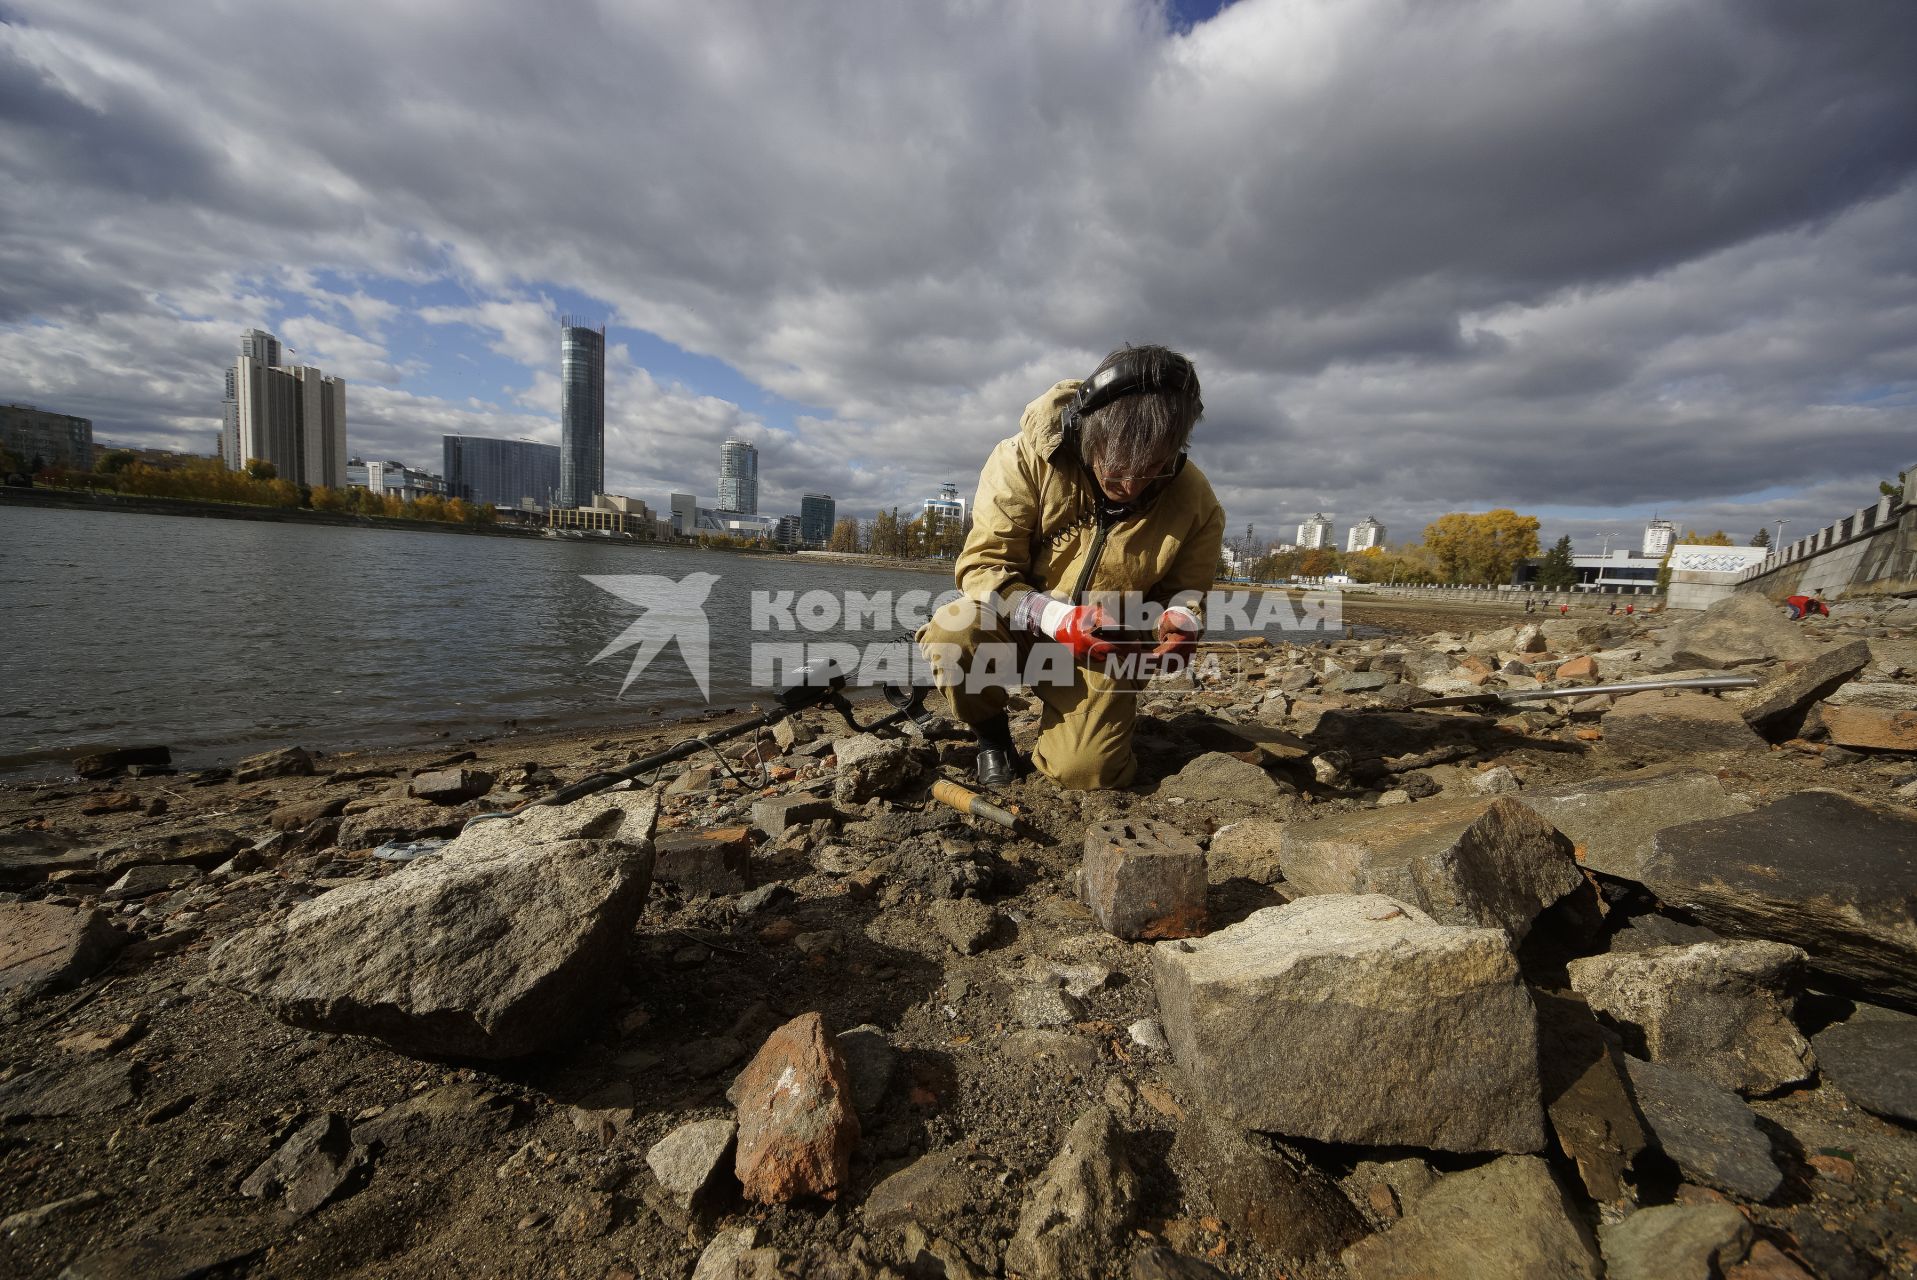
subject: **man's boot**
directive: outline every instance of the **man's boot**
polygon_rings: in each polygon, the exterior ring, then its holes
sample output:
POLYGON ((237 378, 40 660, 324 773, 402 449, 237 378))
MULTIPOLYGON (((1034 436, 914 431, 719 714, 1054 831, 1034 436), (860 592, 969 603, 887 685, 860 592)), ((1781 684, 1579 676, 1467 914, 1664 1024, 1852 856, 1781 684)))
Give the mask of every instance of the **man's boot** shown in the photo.
POLYGON ((1012 739, 1008 716, 1002 712, 991 720, 974 726, 977 746, 975 776, 981 786, 992 789, 1008 786, 1017 780, 1022 771, 1012 739))

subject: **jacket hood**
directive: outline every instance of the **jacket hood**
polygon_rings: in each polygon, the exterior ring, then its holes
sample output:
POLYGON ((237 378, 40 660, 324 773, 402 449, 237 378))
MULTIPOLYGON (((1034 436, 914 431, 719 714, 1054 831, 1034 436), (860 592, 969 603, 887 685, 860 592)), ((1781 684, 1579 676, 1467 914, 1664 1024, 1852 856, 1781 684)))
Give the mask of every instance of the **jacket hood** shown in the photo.
POLYGON ((1062 411, 1075 395, 1082 384, 1081 380, 1071 379, 1059 382, 1026 406, 1021 417, 1020 431, 1039 457, 1050 460, 1063 442, 1062 411))

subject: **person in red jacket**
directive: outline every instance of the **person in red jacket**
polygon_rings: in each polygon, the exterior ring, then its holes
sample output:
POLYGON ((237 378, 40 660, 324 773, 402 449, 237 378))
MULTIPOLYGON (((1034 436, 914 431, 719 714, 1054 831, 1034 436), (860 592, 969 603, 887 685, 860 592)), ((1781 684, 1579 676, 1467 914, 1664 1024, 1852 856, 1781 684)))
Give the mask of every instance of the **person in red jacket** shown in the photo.
POLYGON ((1785 602, 1786 612, 1791 619, 1796 620, 1815 614, 1827 616, 1829 612, 1829 607, 1822 597, 1821 590, 1808 595, 1794 595, 1786 598, 1785 602))

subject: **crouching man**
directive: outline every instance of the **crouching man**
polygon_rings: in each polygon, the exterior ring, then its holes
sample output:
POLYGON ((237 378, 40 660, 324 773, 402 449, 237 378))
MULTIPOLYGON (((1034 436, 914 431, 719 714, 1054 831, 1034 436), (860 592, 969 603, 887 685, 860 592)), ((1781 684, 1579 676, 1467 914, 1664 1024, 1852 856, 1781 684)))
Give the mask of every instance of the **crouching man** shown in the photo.
POLYGON ((1061 787, 1074 790, 1124 787, 1137 772, 1131 738, 1142 674, 1189 659, 1203 630, 1203 598, 1213 585, 1223 540, 1224 513, 1203 473, 1185 456, 1190 436, 1203 411, 1198 379, 1189 359, 1164 347, 1126 347, 1111 353, 1085 381, 1061 381, 1025 408, 1018 434, 996 445, 979 478, 973 526, 954 570, 961 597, 940 609, 917 636, 956 717, 973 728, 978 740, 977 777, 987 787, 1005 786, 1021 772, 1007 717, 1008 689, 1028 674, 1043 711, 1031 764, 1061 787))

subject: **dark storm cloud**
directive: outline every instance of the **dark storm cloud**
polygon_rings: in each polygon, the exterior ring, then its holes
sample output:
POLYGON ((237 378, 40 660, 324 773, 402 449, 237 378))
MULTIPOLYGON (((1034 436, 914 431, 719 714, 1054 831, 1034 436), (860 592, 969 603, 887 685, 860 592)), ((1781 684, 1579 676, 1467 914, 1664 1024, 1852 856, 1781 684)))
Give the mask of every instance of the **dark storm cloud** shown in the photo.
POLYGON ((62 395, 131 430, 211 432, 218 370, 237 331, 268 313, 258 287, 315 270, 460 282, 482 301, 472 318, 532 370, 518 401, 502 409, 439 402, 388 386, 412 358, 314 293, 315 335, 372 381, 352 411, 368 445, 430 462, 442 429, 544 430, 552 412, 545 290, 566 287, 606 301, 621 321, 725 361, 790 400, 826 411, 791 435, 767 431, 748 411, 628 371, 614 382, 612 475, 646 497, 687 484, 707 493, 717 441, 733 431, 761 437, 769 499, 820 487, 869 512, 970 478, 1026 400, 1124 340, 1170 342, 1198 359, 1211 410, 1195 445, 1234 512, 1274 531, 1317 509, 1380 516, 1402 537, 1447 508, 1689 504, 1698 512, 1743 513, 1750 494, 1788 487, 1818 501, 1868 485, 1917 435, 1917 253, 1907 229, 1917 222, 1917 27, 1901 3, 1808 6, 1771 0, 1580 5, 1245 0, 1180 36, 1153 4, 578 4, 550 14, 515 4, 306 6, 241 23, 217 8, 47 1, 0 28, 0 158, 32 180, 0 188, 0 394, 62 395), (59 367, 78 348, 89 376, 59 367))

